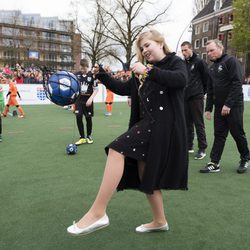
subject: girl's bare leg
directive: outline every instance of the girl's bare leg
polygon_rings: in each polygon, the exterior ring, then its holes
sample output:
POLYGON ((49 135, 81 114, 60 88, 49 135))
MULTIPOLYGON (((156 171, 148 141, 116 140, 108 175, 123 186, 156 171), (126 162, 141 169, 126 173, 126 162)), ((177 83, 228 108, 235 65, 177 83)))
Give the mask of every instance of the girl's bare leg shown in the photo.
POLYGON ((79 228, 84 228, 90 225, 102 217, 106 213, 106 209, 109 202, 121 179, 124 169, 124 156, 112 149, 109 149, 107 160, 103 177, 102 182, 100 186, 99 191, 94 202, 88 212, 76 223, 79 228))
MULTIPOLYGON (((145 227, 150 228, 158 227, 166 224, 167 222, 165 215, 164 208, 163 199, 162 194, 160 190, 157 190, 153 192, 155 193, 149 195, 149 194, 146 195, 150 205, 152 212, 153 216, 153 220, 151 223, 145 224, 144 225, 145 227)), ((138 166, 139 176, 141 180, 143 177, 145 162, 142 161, 138 161, 138 166)))
POLYGON ((167 222, 165 215, 164 208, 163 199, 162 194, 160 190, 156 190, 152 195, 147 195, 148 200, 150 204, 153 215, 153 220, 151 223, 145 224, 144 225, 144 226, 149 228, 153 227, 157 227, 165 225, 167 222))

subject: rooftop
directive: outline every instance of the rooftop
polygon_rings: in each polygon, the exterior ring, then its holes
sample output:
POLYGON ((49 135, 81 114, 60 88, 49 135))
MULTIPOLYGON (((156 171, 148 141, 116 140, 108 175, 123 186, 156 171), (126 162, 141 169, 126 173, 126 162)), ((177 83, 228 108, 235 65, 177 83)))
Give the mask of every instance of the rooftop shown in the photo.
POLYGON ((225 8, 232 6, 232 4, 233 0, 210 0, 206 6, 195 16, 193 20, 195 20, 208 15, 215 12, 216 11, 218 11, 216 10, 215 9, 215 2, 216 2, 221 5, 221 7, 217 6, 219 7, 218 10, 226 9, 225 8))
POLYGON ((72 29, 72 21, 70 20, 59 20, 59 18, 55 16, 53 17, 43 17, 39 14, 33 13, 35 14, 24 14, 19 10, 0 10, 0 23, 3 23, 20 25, 39 28, 52 29, 60 31, 68 31, 72 29))

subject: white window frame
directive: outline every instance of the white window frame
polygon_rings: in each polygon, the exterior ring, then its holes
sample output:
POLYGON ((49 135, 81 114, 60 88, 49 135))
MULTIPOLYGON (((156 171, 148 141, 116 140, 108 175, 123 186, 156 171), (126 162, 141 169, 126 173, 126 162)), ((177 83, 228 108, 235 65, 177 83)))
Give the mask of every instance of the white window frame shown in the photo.
POLYGON ((207 61, 207 53, 202 53, 201 58, 205 61, 207 61))
POLYGON ((195 35, 201 34, 200 33, 200 25, 199 24, 195 26, 195 35))
POLYGON ((200 39, 196 39, 194 42, 195 49, 198 49, 200 46, 200 39), (198 45, 197 47, 197 43, 198 41, 198 45))
POLYGON ((206 47, 206 44, 208 40, 208 37, 203 37, 202 40, 202 47, 206 47))
POLYGON ((209 29, 209 22, 208 21, 204 23, 203 24, 203 32, 207 32, 209 29))
POLYGON ((214 11, 219 11, 221 9, 222 5, 222 1, 220 0, 215 0, 214 5, 214 11))

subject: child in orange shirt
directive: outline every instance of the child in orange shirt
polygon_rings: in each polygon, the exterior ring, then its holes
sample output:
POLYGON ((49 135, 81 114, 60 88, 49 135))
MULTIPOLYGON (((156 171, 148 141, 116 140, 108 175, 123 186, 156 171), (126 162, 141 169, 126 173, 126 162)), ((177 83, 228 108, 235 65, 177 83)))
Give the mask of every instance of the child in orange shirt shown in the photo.
POLYGON ((4 114, 3 112, 4 117, 6 117, 10 106, 16 106, 20 113, 21 114, 17 117, 19 118, 24 118, 25 115, 23 109, 19 105, 16 99, 17 95, 18 95, 21 101, 21 97, 18 91, 15 83, 11 80, 12 76, 7 74, 4 74, 3 76, 8 84, 9 84, 9 91, 6 97, 10 96, 4 110, 4 114))
POLYGON ((112 114, 112 107, 114 96, 113 92, 108 89, 107 90, 105 103, 106 105, 106 109, 105 116, 111 116, 112 114))
MULTIPOLYGON (((112 114, 112 106, 114 98, 114 95, 112 91, 108 89, 106 89, 106 100, 105 98, 106 111, 104 115, 107 116, 111 116, 112 114)), ((105 68, 105 71, 111 75, 112 77, 112 71, 109 65, 108 64, 105 68)))

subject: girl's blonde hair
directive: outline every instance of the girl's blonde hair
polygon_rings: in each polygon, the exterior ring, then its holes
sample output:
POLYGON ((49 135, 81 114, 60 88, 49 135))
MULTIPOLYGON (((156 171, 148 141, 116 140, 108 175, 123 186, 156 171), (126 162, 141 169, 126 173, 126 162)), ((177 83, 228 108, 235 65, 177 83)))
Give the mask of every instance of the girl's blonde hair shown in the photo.
POLYGON ((158 43, 163 44, 163 50, 165 54, 171 53, 170 52, 170 50, 165 41, 164 37, 161 33, 156 30, 150 30, 145 32, 144 32, 140 34, 136 41, 137 58, 139 62, 143 63, 144 65, 145 60, 144 56, 142 54, 141 47, 140 49, 140 44, 142 39, 147 38, 158 43))

